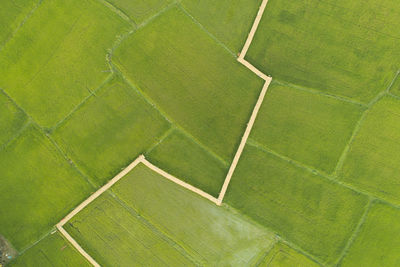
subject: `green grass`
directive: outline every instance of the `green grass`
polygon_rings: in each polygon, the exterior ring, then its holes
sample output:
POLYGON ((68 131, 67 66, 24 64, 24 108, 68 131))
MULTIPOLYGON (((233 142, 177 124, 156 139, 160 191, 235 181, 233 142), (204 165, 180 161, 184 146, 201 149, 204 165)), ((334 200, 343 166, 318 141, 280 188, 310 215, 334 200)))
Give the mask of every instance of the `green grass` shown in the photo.
POLYGON ((246 40, 262 1, 260 0, 216 0, 183 0, 181 3, 185 9, 211 33, 228 47, 232 51, 236 54, 240 52, 246 40))
POLYGON ((35 6, 38 2, 38 0, 2 0, 1 4, 0 15, 0 52, 4 43, 8 41, 12 36, 13 32, 17 29, 24 19, 28 14, 35 6))
POLYGON ((14 137, 18 132, 27 122, 27 116, 19 108, 15 106, 9 98, 0 91, 0 123, 1 127, 0 138, 0 150, 3 145, 8 141, 14 137))
POLYGON ((141 95, 118 77, 114 77, 100 89, 96 92, 96 96, 92 97, 58 128, 54 131, 54 138, 66 152, 98 184, 103 184, 134 160, 138 155, 144 153, 169 127, 169 123, 150 104, 145 101, 141 95))
POLYGON ((9 264, 10 267, 29 266, 51 267, 56 266, 74 267, 81 266, 91 266, 81 254, 72 247, 68 241, 64 240, 62 236, 58 232, 48 236, 32 247, 25 252, 15 260, 9 264))
POLYGON ((97 199, 65 225, 65 228, 90 255, 102 266, 195 266, 185 254, 174 246, 174 244, 143 219, 134 211, 126 208, 119 202, 113 198, 107 192, 97 199))
POLYGON ((345 102, 318 94, 312 93, 275 82, 269 87, 268 92, 260 111, 250 137, 255 141, 275 151, 280 154, 327 173, 332 173, 335 169, 337 163, 346 145, 349 141, 352 135, 353 130, 362 113, 366 109, 361 106, 345 102))
POLYGON ((105 0, 107 1, 127 15, 137 24, 141 23, 155 15, 159 12, 169 4, 175 1, 173 0, 105 0))
POLYGON ((275 245, 258 266, 261 267, 315 267, 321 266, 308 258, 304 255, 293 249, 287 245, 281 242, 280 242, 275 245))
POLYGON ((380 203, 373 205, 367 216, 366 220, 362 226, 354 242, 347 253, 347 254, 342 262, 341 266, 399 266, 400 262, 400 239, 398 238, 400 235, 400 210, 380 203))
POLYGON ((390 93, 393 93, 395 95, 400 96, 400 69, 398 73, 398 74, 395 80, 394 80, 392 85, 390 89, 390 93))
POLYGON ((63 157, 46 137, 34 127, 30 125, 19 138, 15 140, 0 152, 0 171, 1 175, 0 192, 0 219, 0 232, 19 250, 31 244, 48 231, 70 210, 86 198, 92 188, 85 180, 63 157))
MULTIPOLYGON (((158 241, 160 236, 174 248, 193 260, 195 264, 225 266, 241 266, 254 263, 271 245, 273 235, 226 207, 220 207, 155 173, 140 163, 126 176, 113 187, 112 191, 120 200, 122 206, 117 209, 117 203, 109 200, 91 204, 90 206, 71 221, 72 225, 65 226, 76 238, 84 241, 81 245, 85 247, 97 248, 97 255, 102 255, 99 259, 107 257, 116 257, 113 253, 126 254, 119 259, 128 262, 129 253, 137 252, 136 259, 151 260, 156 261, 154 255, 141 249, 131 250, 138 241, 134 241, 132 237, 134 237, 148 247, 158 241), (119 250, 111 253, 112 249, 109 245, 118 246, 119 250), (125 229, 135 229, 133 233, 127 234, 125 229), (107 249, 108 253, 101 253, 107 249), (89 221, 95 223, 89 225, 89 221)), ((176 259, 177 252, 171 252, 170 248, 157 250, 156 257, 163 259, 169 256, 171 261, 176 259)))
POLYGON ((172 132, 157 146, 146 155, 147 159, 160 168, 188 183, 216 197, 217 197, 220 191, 229 167, 227 163, 223 162, 198 145, 197 143, 177 129, 172 132))
POLYGON ((115 52, 113 60, 126 76, 180 126, 212 151, 227 161, 231 161, 242 136, 263 84, 262 80, 239 63, 224 48, 219 45, 181 10, 177 7, 173 7, 127 38, 115 52))
POLYGON ((121 34, 128 24, 106 7, 97 1, 69 1, 55 0, 53 1, 44 1, 14 37, 5 46, 0 54, 0 86, 14 99, 42 126, 50 127, 63 118, 77 105, 108 76, 109 67, 106 60, 107 49, 111 48, 116 38, 116 34, 121 34))
POLYGON ((367 202, 367 198, 355 192, 345 188, 293 165, 255 147, 248 145, 243 154, 229 186, 225 200, 229 204, 238 209, 244 214, 249 216, 261 224, 275 231, 285 239, 297 245, 323 262, 331 263, 335 261, 340 254, 352 232, 355 228, 362 214, 367 202))
POLYGON ((359 132, 352 143, 348 154, 342 169, 339 174, 341 180, 354 186, 393 203, 400 204, 400 186, 399 182, 400 162, 400 123, 400 100, 390 97, 384 97, 369 110, 359 132))
POLYGON ((245 58, 261 70, 275 78, 297 84, 318 89, 326 93, 349 97, 364 102, 370 101, 381 91, 385 90, 389 85, 399 67, 400 54, 397 48, 397 42, 400 37, 398 30, 400 16, 397 11, 400 7, 400 3, 392 0, 372 1, 348 1, 344 0, 336 1, 327 1, 311 0, 306 2, 302 1, 282 0, 269 1, 255 37, 245 58))

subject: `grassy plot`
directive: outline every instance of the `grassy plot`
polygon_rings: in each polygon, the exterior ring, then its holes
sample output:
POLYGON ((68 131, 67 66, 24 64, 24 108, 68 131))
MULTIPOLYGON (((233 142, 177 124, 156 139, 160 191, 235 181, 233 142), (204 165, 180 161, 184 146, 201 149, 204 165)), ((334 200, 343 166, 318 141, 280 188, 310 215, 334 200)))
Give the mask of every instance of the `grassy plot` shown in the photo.
POLYGON ((112 177, 131 162, 140 154, 145 152, 168 128, 170 124, 150 104, 145 101, 141 95, 118 77, 114 77, 100 89, 96 92, 96 96, 92 97, 58 128, 54 131, 54 137, 59 144, 96 182, 102 184, 112 177))
POLYGON ((137 25, 141 23, 152 16, 156 15, 161 10, 174 1, 175 0, 107 0, 107 1, 130 17, 137 25))
POLYGON ((109 67, 106 61, 107 50, 112 46, 117 34, 121 34, 128 24, 98 1, 83 1, 73 0, 69 1, 56 0, 52 1, 44 1, 25 24, 7 44, 0 54, 0 86, 14 99, 42 126, 50 127, 63 118, 109 75, 109 67))
POLYGON ((65 229, 69 232, 100 265, 105 266, 194 266, 190 259, 186 256, 184 251, 174 244, 175 243, 163 235, 134 211, 125 207, 106 192, 93 202, 89 207, 85 209, 65 225, 65 229))
POLYGON ((0 232, 19 250, 34 242, 45 233, 71 209, 81 202, 90 192, 92 188, 78 172, 66 161, 49 140, 38 130, 30 125, 19 138, 15 140, 0 152, 0 171, 1 175, 0 194, 0 232))
POLYGON ((340 266, 400 266, 400 227, 399 223, 400 219, 400 210, 380 203, 373 205, 367 216, 366 220, 362 226, 354 242, 350 248, 340 266))
POLYGON ((19 26, 23 21, 28 14, 35 6, 38 2, 38 0, 1 0, 0 19, 0 50, 5 42, 10 39, 13 33, 19 26))
POLYGON ((220 46, 196 24, 179 8, 173 7, 147 25, 128 37, 115 52, 113 60, 126 75, 131 80, 167 114, 179 125, 212 151, 227 161, 231 160, 239 142, 263 84, 262 80, 239 63, 225 49, 220 46))
POLYGON ((27 121, 27 116, 19 108, 15 106, 9 98, 0 91, 0 123, 1 127, 0 138, 0 147, 8 141, 17 134, 18 130, 19 130, 25 125, 27 121))
POLYGON ((394 94, 395 95, 400 96, 400 69, 398 73, 398 74, 394 81, 393 82, 393 83, 390 89, 390 92, 394 94))
POLYGON ((369 110, 359 132, 352 143, 349 152, 339 175, 343 181, 363 190, 389 201, 398 204, 400 203, 400 153, 400 100, 392 97, 385 97, 375 104, 371 110, 369 110))
POLYGON ((286 239, 298 245, 304 250, 324 262, 331 263, 338 257, 359 220, 367 203, 367 199, 357 193, 333 183, 323 178, 297 167, 258 148, 248 145, 243 154, 228 189, 225 201, 253 219, 275 231, 286 239))
POLYGON ((315 262, 304 255, 293 249, 287 245, 280 242, 275 245, 258 266, 261 267, 316 267, 320 265, 315 262))
POLYGON ((362 106, 352 104, 318 94, 315 94, 275 82, 271 84, 266 98, 258 116, 251 135, 252 139, 281 154, 298 161, 328 173, 332 173, 346 145, 350 139, 354 128, 361 115, 364 110, 362 106))
POLYGON ((272 236, 262 228, 247 221, 241 216, 229 210, 225 207, 220 207, 155 173, 140 163, 126 176, 113 187, 112 191, 116 194, 119 204, 111 198, 105 196, 93 203, 70 221, 65 227, 77 240, 81 240, 81 244, 84 248, 88 248, 93 255, 106 265, 115 259, 119 263, 142 264, 146 265, 146 260, 158 265, 160 259, 165 262, 160 265, 184 266, 177 264, 188 258, 197 265, 230 266, 241 266, 253 263, 261 256, 272 243, 272 236))
POLYGON ((221 0, 217 1, 213 0, 183 0, 181 3, 186 10, 210 32, 214 35, 236 54, 240 52, 244 44, 249 33, 257 13, 262 1, 260 0, 221 0))
POLYGON ((364 102, 368 102, 381 91, 385 90, 391 82, 399 66, 400 54, 398 47, 400 16, 397 11, 400 7, 400 2, 390 0, 376 1, 371 0, 337 1, 323 1, 315 0, 303 1, 281 0, 270 0, 246 58, 265 73, 269 74, 276 78, 304 86, 318 89, 331 94, 346 96, 364 102))
POLYGON ((220 191, 229 167, 229 164, 221 160, 214 155, 204 149, 189 137, 177 129, 172 132, 157 146, 146 155, 147 159, 157 166, 190 184, 216 197, 217 197, 220 191))
POLYGON ((44 267, 63 266, 68 267, 87 266, 87 267, 91 266, 81 254, 72 247, 68 241, 64 240, 62 236, 58 232, 48 236, 32 247, 25 252, 15 260, 11 262, 9 266, 15 267, 24 266, 37 266, 44 267))

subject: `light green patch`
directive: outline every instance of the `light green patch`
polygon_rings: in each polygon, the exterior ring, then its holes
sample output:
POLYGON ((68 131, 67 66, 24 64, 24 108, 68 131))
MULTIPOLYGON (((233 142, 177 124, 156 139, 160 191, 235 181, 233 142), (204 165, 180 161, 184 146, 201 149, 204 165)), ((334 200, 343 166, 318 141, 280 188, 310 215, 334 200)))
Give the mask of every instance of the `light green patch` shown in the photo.
POLYGON ((366 103, 373 99, 377 94, 388 87, 399 67, 400 53, 398 46, 400 20, 400 15, 397 11, 400 7, 400 2, 391 0, 376 1, 372 0, 352 0, 326 1, 312 0, 304 1, 282 0, 269 0, 262 19, 248 53, 246 59, 264 72, 275 78, 308 87, 315 88, 327 93, 349 97, 366 103))
POLYGON ((160 259, 176 260, 178 251, 197 264, 219 266, 241 266, 254 264, 271 245, 273 241, 272 235, 259 226, 246 220, 244 217, 225 207, 218 207, 213 203, 157 174, 140 163, 111 189, 123 207, 117 208, 117 204, 110 204, 110 200, 98 202, 94 207, 91 205, 71 220, 73 225, 66 226, 78 240, 82 240, 82 246, 89 249, 93 255, 99 255, 98 260, 117 258, 118 255, 123 255, 118 262, 128 262, 128 258, 133 256, 137 259, 156 262, 160 259), (159 235, 177 251, 172 252, 171 248, 165 248, 155 245, 160 240, 159 235), (146 250, 142 248, 134 250, 126 248, 138 247, 138 242, 151 250, 146 250), (158 249, 155 254, 151 256, 152 244, 158 249), (111 249, 118 245, 118 250, 111 249))
POLYGON ((146 156, 153 164, 184 181, 218 198, 218 196, 228 170, 229 166, 201 147, 194 141, 179 130, 175 130, 146 156))
POLYGON ((363 190, 371 193, 386 200, 399 204, 400 202, 400 152, 400 100, 390 97, 384 97, 369 110, 359 132, 352 143, 350 149, 339 176, 341 180, 363 190))
POLYGON ((257 13, 262 1, 260 0, 209 0, 183 0, 182 4, 186 10, 210 32, 214 35, 236 54, 240 52, 244 44, 249 33, 257 13))
POLYGON ((400 210, 380 203, 373 205, 367 216, 366 220, 362 226, 354 242, 347 253, 341 265, 342 267, 349 266, 400 266, 400 239, 398 238, 400 235, 400 210))
POLYGON ((150 18, 155 15, 159 12, 169 4, 175 1, 173 0, 107 0, 107 1, 130 17, 136 24, 139 24, 150 18))
POLYGON ((0 91, 0 125, 1 129, 0 134, 0 147, 15 136, 20 129, 25 125, 27 121, 27 116, 19 108, 15 106, 9 98, 0 91))
POLYGON ((0 86, 40 124, 46 127, 50 127, 63 118, 101 83, 109 74, 109 67, 106 60, 107 49, 111 48, 117 36, 127 29, 127 23, 98 1, 78 0, 65 1, 59 0, 44 1, 14 37, 9 41, 0 54, 0 86))
POLYGON ((285 239, 297 245, 323 262, 331 263, 337 259, 356 226, 367 202, 367 198, 357 193, 298 167, 248 144, 243 154, 229 186, 225 200, 229 204, 260 223, 275 231, 285 239))
POLYGON ((168 129, 169 123, 150 104, 146 102, 140 94, 119 78, 113 78, 68 119, 54 132, 54 137, 71 158, 75 161, 99 184, 103 184, 119 172, 139 155, 145 152, 168 129))
POLYGON ((398 96, 400 96, 400 71, 399 69, 397 76, 396 76, 390 89, 390 93, 392 93, 398 96))
POLYGON ((72 267, 91 266, 81 254, 73 248, 69 242, 63 239, 63 238, 58 232, 48 236, 32 247, 25 252, 14 261, 11 262, 9 266, 11 267, 26 266, 31 266, 50 267, 59 266, 72 267))
POLYGON ((86 208, 68 222, 64 227, 99 264, 103 266, 195 266, 185 254, 174 246, 173 242, 164 236, 142 218, 133 210, 125 207, 106 192, 98 198, 86 208))
POLYGON ((0 152, 0 171, 1 175, 0 192, 0 231, 19 251, 32 243, 49 230, 70 210, 85 199, 93 188, 85 180, 63 157, 46 137, 34 127, 30 125, 19 138, 15 140, 0 152))
POLYGON ((115 52, 113 60, 132 82, 149 97, 182 128, 188 132, 203 144, 226 161, 231 161, 236 150, 264 82, 249 70, 236 61, 224 48, 219 45, 185 14, 181 9, 173 7, 127 38, 115 52))
POLYGON ((0 52, 4 43, 8 41, 12 36, 13 32, 18 28, 28 14, 35 6, 38 2, 38 0, 1 0, 0 17, 0 52))
POLYGON ((276 244, 273 248, 262 261, 257 267, 316 267, 321 266, 304 255, 293 249, 285 244, 280 242, 276 244))
POLYGON ((251 138, 257 142, 275 151, 280 154, 310 166, 328 173, 332 173, 335 169, 337 163, 346 145, 351 138, 354 127, 365 109, 361 106, 345 102, 318 94, 311 93, 288 86, 277 83, 273 83, 268 89, 268 93, 261 108, 251 134, 251 138))

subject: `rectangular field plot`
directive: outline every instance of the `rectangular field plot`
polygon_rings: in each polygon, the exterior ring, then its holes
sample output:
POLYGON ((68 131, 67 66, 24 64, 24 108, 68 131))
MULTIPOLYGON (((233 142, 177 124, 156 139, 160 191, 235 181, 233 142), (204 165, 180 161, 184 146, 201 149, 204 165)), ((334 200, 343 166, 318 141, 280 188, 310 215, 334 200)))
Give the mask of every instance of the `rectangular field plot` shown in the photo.
POLYGON ((400 227, 399 223, 400 219, 400 210, 380 203, 378 203, 373 205, 355 240, 346 254, 341 266, 345 267, 350 266, 399 266, 400 262, 400 227))
POLYGON ((381 91, 385 90, 391 82, 398 68, 400 53, 398 47, 400 16, 397 11, 400 7, 400 2, 391 0, 375 1, 371 0, 335 1, 331 0, 327 1, 312 0, 306 1, 278 0, 272 0, 268 3, 264 14, 246 58, 250 62, 264 72, 269 74, 273 77, 303 86, 315 88, 327 93, 349 97, 364 102, 368 102, 381 91))
POLYGON ((150 23, 127 38, 115 52, 113 60, 126 76, 178 125, 193 136, 206 147, 226 161, 231 161, 241 138, 263 85, 263 81, 239 63, 222 47, 218 44, 179 8, 175 6, 156 18, 150 23))
POLYGON ((36 5, 40 0, 1 0, 0 17, 0 51, 4 43, 8 41, 11 37, 14 31, 18 28, 25 18, 29 13, 36 5))
POLYGON ((15 106, 9 98, 0 91, 0 125, 1 129, 0 134, 0 149, 4 144, 15 136, 18 132, 27 122, 27 116, 19 108, 15 106))
POLYGON ((72 247, 68 241, 64 240, 62 236, 57 232, 46 237, 38 243, 26 251, 15 260, 8 265, 11 267, 25 267, 29 266, 52 267, 56 266, 75 267, 82 267, 86 266, 89 267, 91 266, 81 254, 72 247))
POLYGON ((169 128, 169 124, 156 109, 151 106, 140 94, 118 77, 114 77, 96 92, 96 96, 92 97, 69 118, 56 129, 53 136, 60 145, 75 162, 87 172, 89 176, 95 180, 96 184, 104 184, 132 161, 140 154, 145 152, 152 144, 157 142, 159 137, 169 128))
POLYGON ((273 238, 271 234, 263 229, 224 207, 220 207, 157 174, 140 163, 127 175, 111 188, 112 193, 106 192, 69 221, 64 227, 93 258, 104 266, 122 265, 127 266, 139 265, 152 266, 156 265, 179 266, 204 265, 221 266, 242 266, 256 263, 265 251, 271 246, 273 238))
POLYGON ((70 165, 53 145, 48 138, 33 126, 29 126, 19 138, 15 140, 0 152, 0 171, 1 175, 0 192, 0 231, 19 251, 32 243, 49 230, 72 208, 85 199, 92 189, 86 180, 70 165))
POLYGON ((187 136, 179 130, 177 129, 171 132, 164 140, 148 153, 146 153, 146 156, 153 164, 184 181, 216 197, 217 198, 229 167, 229 164, 208 151, 199 145, 191 138, 187 136))
POLYGON ((345 102, 318 94, 311 93, 304 91, 300 88, 294 88, 290 86, 281 84, 275 82, 270 85, 268 93, 260 110, 250 138, 259 143, 280 154, 328 173, 332 173, 346 145, 349 141, 356 124, 365 108, 361 106, 345 102))
POLYGON ((359 132, 351 144, 350 149, 342 169, 339 174, 341 180, 354 186, 393 203, 400 204, 400 137, 400 100, 392 97, 385 97, 378 102, 368 112, 359 132))
POLYGON ((277 243, 260 263, 257 267, 316 267, 320 266, 320 265, 287 245, 282 242, 277 243))
POLYGON ((249 33, 257 13, 258 9, 261 4, 261 0, 210 0, 183 0, 181 3, 186 10, 210 32, 226 45, 228 48, 236 54, 240 52, 244 44, 249 33))
POLYGON ((297 245, 323 262, 330 263, 336 260, 356 226, 362 214, 367 201, 366 197, 331 182, 319 176, 313 174, 251 145, 247 145, 236 170, 228 189, 225 202, 238 209, 244 214, 249 216, 261 224, 276 232, 285 239, 297 245))
POLYGON ((69 1, 56 0, 52 1, 44 1, 13 38, 6 45, 0 54, 0 87, 6 91, 14 99, 42 126, 50 127, 63 118, 76 106, 109 75, 109 67, 106 61, 107 49, 111 48, 118 34, 121 34, 128 24, 98 1, 83 1, 73 0, 69 1))
POLYGON ((137 24, 139 24, 150 18, 154 16, 164 8, 175 0, 107 0, 107 1, 127 15, 137 24))

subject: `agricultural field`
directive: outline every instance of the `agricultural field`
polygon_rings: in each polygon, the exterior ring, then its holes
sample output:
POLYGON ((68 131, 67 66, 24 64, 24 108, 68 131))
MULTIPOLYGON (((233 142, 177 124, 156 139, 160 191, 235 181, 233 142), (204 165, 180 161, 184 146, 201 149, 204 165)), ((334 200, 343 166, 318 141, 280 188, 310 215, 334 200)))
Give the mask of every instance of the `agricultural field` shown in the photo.
POLYGON ((359 0, 353 1, 342 0, 336 1, 323 1, 315 0, 303 1, 281 0, 270 0, 268 4, 256 35, 245 58, 266 73, 277 79, 319 90, 326 93, 349 98, 359 102, 368 103, 380 92, 385 90, 390 84, 399 68, 400 52, 397 48, 398 44, 400 19, 398 11, 400 7, 400 2, 391 0, 374 1, 370 0, 364 1, 359 0))
POLYGON ((256 224, 250 222, 243 216, 237 214, 225 207, 219 207, 195 194, 167 180, 143 165, 139 165, 109 190, 113 193, 104 193, 65 225, 65 229, 70 232, 101 265, 109 265, 130 266, 134 265, 155 266, 161 265, 172 266, 224 265, 233 266, 241 266, 245 264, 256 263, 259 259, 272 244, 274 239, 272 234, 256 224))
POLYGON ((58 233, 54 233, 47 236, 32 247, 25 253, 14 261, 11 262, 10 266, 16 267, 31 266, 39 266, 43 267, 60 266, 70 267, 83 266, 81 267, 88 266, 87 267, 91 266, 81 254, 73 248, 67 240, 64 240, 62 236, 58 233))
POLYGON ((400 2, 393 0, 325 0, 217 0, 1 0, 0 8, 0 267, 5 255, 2 245, 17 255, 7 259, 7 266, 91 266, 91 257, 102 266, 337 266, 400 267, 400 122, 400 10, 400 2))

